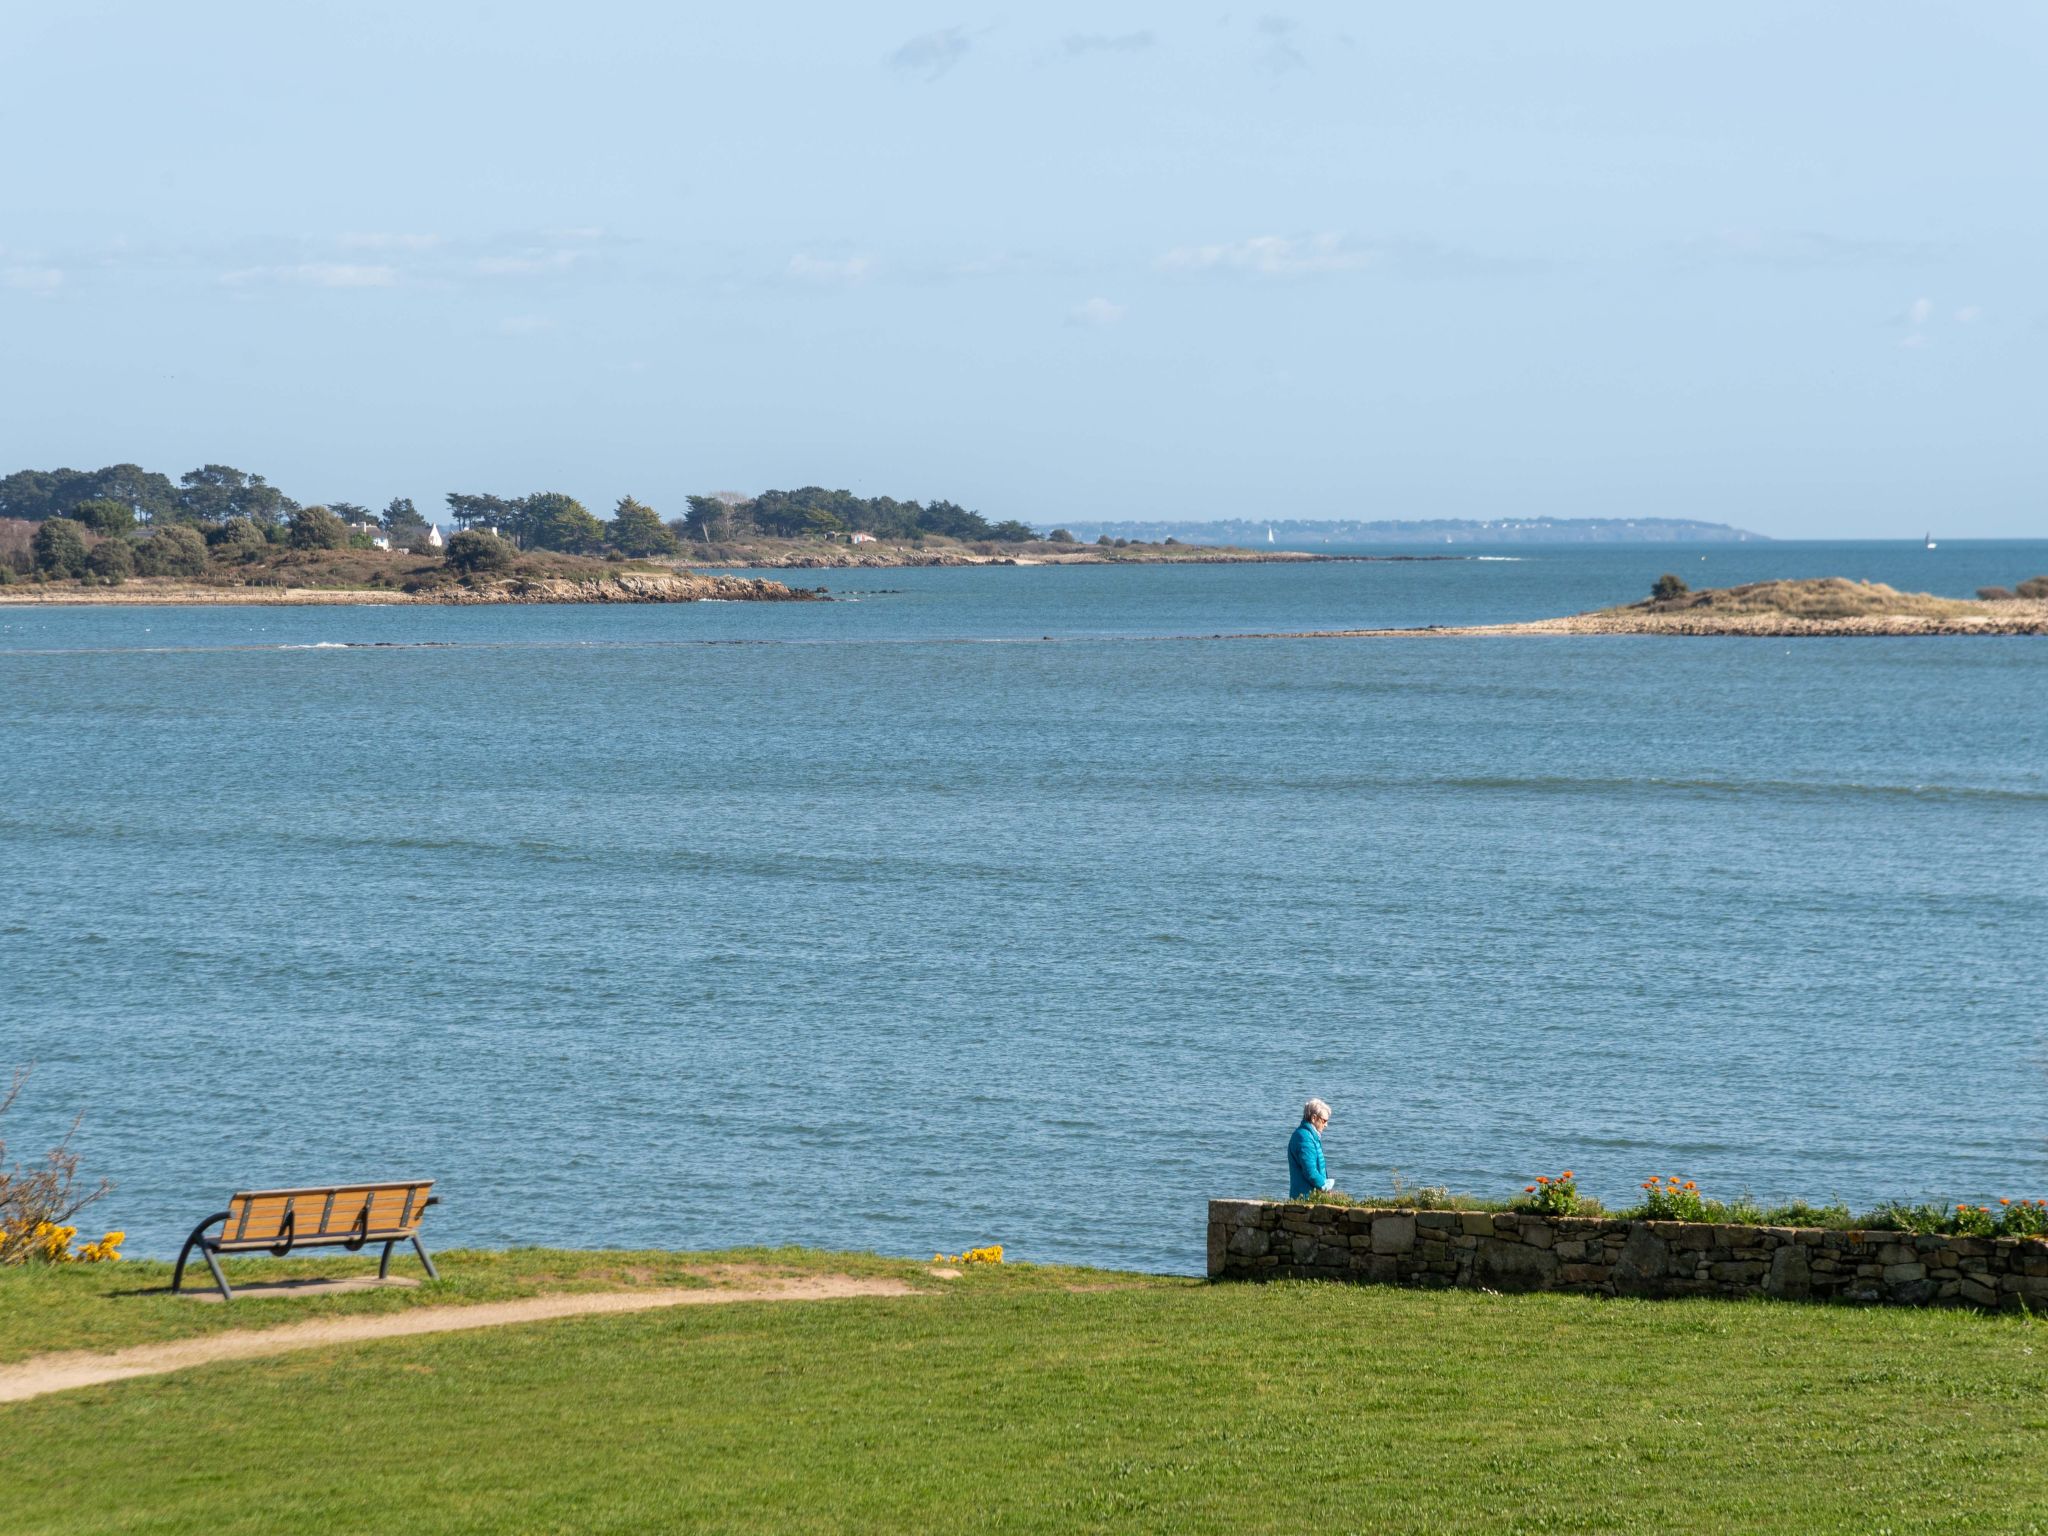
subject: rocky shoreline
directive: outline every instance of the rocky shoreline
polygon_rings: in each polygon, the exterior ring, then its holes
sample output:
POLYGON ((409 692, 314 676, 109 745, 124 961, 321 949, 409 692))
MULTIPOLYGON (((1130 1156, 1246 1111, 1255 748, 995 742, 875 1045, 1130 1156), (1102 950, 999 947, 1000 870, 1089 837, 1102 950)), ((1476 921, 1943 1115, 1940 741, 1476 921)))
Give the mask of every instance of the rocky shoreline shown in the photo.
POLYGON ((1959 599, 1899 591, 1883 584, 1823 578, 1769 582, 1675 594, 1612 608, 1558 618, 1496 625, 1354 630, 1332 633, 1345 637, 1601 635, 1644 634, 1705 637, 1806 638, 2048 634, 2048 598, 1959 599))
POLYGON ((292 606, 353 605, 636 604, 645 603, 830 601, 826 589, 793 587, 763 578, 682 574, 622 573, 587 579, 564 577, 519 577, 468 584, 452 583, 416 589, 212 585, 172 580, 134 580, 114 588, 23 584, 0 587, 0 606, 213 605, 292 606))

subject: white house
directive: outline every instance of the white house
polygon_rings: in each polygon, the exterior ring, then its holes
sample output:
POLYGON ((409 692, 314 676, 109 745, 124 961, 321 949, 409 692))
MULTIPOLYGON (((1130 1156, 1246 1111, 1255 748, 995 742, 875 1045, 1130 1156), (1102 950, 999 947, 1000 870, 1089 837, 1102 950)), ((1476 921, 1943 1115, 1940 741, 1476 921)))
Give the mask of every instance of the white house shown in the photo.
POLYGON ((438 550, 443 548, 445 542, 438 525, 429 524, 426 543, 429 548, 438 550))
POLYGON ((856 545, 876 542, 875 536, 868 532, 856 530, 850 534, 849 542, 856 545))

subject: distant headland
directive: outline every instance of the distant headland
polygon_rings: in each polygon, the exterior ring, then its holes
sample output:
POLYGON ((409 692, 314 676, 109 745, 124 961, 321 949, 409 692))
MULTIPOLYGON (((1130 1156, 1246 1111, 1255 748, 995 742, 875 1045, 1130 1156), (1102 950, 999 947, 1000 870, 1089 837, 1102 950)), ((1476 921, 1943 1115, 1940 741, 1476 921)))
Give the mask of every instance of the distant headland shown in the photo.
POLYGON ((1481 519, 1324 520, 1244 518, 1215 522, 1141 521, 1075 522, 1072 529, 1083 541, 1105 536, 1112 538, 1172 539, 1194 545, 1239 544, 1255 547, 1284 546, 1298 549, 1328 546, 1417 545, 1740 543, 1769 542, 1763 535, 1719 523, 1663 517, 1611 518, 1559 518, 1543 516, 1481 519))

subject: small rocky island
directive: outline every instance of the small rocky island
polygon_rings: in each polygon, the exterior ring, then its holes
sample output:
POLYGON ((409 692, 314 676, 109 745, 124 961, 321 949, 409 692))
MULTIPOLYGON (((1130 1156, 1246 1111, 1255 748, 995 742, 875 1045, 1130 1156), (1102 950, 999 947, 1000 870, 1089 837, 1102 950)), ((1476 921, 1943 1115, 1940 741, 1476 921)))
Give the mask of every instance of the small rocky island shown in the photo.
POLYGON ((1774 581, 1692 591, 1675 575, 1659 578, 1651 596, 1639 602, 1565 617, 1499 625, 1351 631, 1357 635, 1465 635, 1640 634, 1767 637, 2048 634, 2048 577, 2024 581, 2011 591, 1989 587, 1975 600, 1900 591, 1882 583, 1852 581, 1840 577, 1774 581))

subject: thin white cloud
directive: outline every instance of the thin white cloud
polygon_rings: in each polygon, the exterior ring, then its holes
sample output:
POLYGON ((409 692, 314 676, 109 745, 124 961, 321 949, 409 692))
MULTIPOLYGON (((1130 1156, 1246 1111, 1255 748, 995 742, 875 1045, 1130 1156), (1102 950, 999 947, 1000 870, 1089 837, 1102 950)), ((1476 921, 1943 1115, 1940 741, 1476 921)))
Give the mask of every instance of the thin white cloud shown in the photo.
POLYGON ((1923 263, 1939 254, 1938 248, 1929 244, 1853 235, 1846 236, 1819 230, 1732 226, 1676 243, 1668 248, 1676 257, 1691 263, 1731 261, 1791 269, 1842 268, 1875 265, 1923 263))
POLYGON ((1076 326, 1101 328, 1114 325, 1123 320, 1128 308, 1100 296, 1091 298, 1069 310, 1066 323, 1076 326))
POLYGON ((62 286, 65 280, 65 273, 57 267, 20 265, 0 269, 0 286, 10 290, 37 293, 50 293, 62 286))
POLYGON ((1265 234, 1234 243, 1182 246, 1169 251, 1159 259, 1158 266, 1168 271, 1243 271, 1266 277, 1288 277, 1361 270, 1379 262, 1384 254, 1378 247, 1353 244, 1334 234, 1327 233, 1300 239, 1265 234))
POLYGON ((271 283, 339 289, 388 288, 398 285, 398 270, 390 265, 329 262, 306 262, 294 264, 244 268, 223 274, 221 281, 229 287, 271 283))
POLYGON ((528 276, 562 272, 576 263, 580 253, 569 250, 528 250, 520 253, 480 257, 474 263, 474 270, 482 276, 528 276))
POLYGON ((862 255, 839 258, 819 257, 801 253, 789 259, 785 275, 795 280, 824 285, 851 285, 863 282, 873 273, 873 263, 869 257, 862 255))
POLYGON ((1155 34, 1148 29, 1119 34, 1089 33, 1068 34, 1061 41, 1061 51, 1067 58, 1076 58, 1094 54, 1131 54, 1145 51, 1153 47, 1156 41, 1155 34))
POLYGON ((1933 309, 1932 300, 1922 296, 1914 301, 1908 310, 1908 323, 1915 327, 1924 326, 1931 317, 1933 309))
POLYGON ((1967 325, 1974 324, 1983 317, 1983 309, 1979 306, 1971 304, 1962 306, 1955 311, 1954 318, 1957 323, 1967 325))
POLYGON ((888 58, 888 65, 901 73, 918 75, 927 81, 935 81, 948 72, 964 57, 971 47, 971 41, 959 26, 936 30, 911 38, 896 49, 888 58))
POLYGON ((336 243, 344 249, 381 251, 386 250, 411 251, 424 251, 434 249, 443 243, 443 236, 427 233, 381 232, 350 232, 340 236, 336 243))

